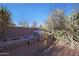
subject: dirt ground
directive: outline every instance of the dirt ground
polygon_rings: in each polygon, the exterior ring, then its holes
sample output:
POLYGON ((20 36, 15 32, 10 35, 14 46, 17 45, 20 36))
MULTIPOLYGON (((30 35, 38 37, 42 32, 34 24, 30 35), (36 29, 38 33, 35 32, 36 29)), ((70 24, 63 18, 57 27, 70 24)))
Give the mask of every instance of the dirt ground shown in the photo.
POLYGON ((61 42, 56 42, 56 43, 52 45, 48 48, 42 51, 35 55, 40 56, 79 56, 79 48, 73 48, 67 44, 63 43, 65 42, 59 41, 61 42), (62 44, 61 45, 61 43, 62 43, 62 44))

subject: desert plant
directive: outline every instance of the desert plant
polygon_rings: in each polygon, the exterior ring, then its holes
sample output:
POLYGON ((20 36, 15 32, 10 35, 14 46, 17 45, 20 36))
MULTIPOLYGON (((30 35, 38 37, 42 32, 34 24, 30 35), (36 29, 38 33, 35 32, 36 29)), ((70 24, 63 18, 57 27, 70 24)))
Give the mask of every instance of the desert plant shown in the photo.
POLYGON ((11 17, 11 12, 5 7, 1 6, 0 9, 0 14, 1 26, 1 37, 3 40, 7 40, 6 37, 6 33, 7 35, 6 30, 7 30, 9 25, 12 24, 11 17))

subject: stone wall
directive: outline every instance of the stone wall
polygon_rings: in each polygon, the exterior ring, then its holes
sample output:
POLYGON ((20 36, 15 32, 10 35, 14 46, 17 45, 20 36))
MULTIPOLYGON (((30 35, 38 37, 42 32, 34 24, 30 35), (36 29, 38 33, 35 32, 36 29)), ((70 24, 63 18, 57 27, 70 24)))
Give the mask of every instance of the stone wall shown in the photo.
POLYGON ((0 50, 0 53, 7 53, 5 54, 0 54, 0 55, 9 56, 28 56, 35 55, 38 51, 38 43, 36 41, 35 43, 30 45, 26 44, 23 44, 16 46, 8 48, 4 48, 3 50, 0 50))
MULTIPOLYGON (((44 49, 50 46, 51 46, 54 41, 50 36, 48 37, 39 38, 42 40, 40 41, 36 41, 29 45, 30 44, 26 44, 24 43, 20 45, 9 48, 5 48, 2 50, 0 50, 0 53, 8 53, 6 54, 2 54, 5 55, 20 56, 30 56, 37 55, 35 54, 39 52, 39 51, 44 49)), ((7 35, 8 40, 10 38, 19 37, 31 34, 34 30, 37 30, 34 28, 24 28, 16 27, 18 28, 15 27, 11 27, 13 28, 8 28, 7 35)))
POLYGON ((6 35, 7 39, 18 37, 25 36, 30 34, 35 30, 38 28, 29 28, 17 27, 11 27, 9 28, 8 29, 6 33, 8 33, 6 35))

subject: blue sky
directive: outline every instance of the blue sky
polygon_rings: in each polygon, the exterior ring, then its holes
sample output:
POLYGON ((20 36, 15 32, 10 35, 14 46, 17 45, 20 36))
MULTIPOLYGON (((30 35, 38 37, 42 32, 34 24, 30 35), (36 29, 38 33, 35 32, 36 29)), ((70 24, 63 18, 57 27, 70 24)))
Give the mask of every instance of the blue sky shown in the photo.
POLYGON ((12 12, 12 16, 13 22, 15 22, 18 26, 18 23, 26 20, 29 24, 32 24, 33 21, 36 21, 38 25, 41 24, 45 23, 44 22, 48 17, 48 16, 52 10, 56 9, 57 8, 62 9, 66 12, 64 13, 67 14, 71 13, 72 5, 70 2, 69 4, 63 3, 64 4, 60 3, 56 3, 58 4, 54 3, 50 4, 51 3, 28 3, 30 4, 26 3, 15 3, 17 4, 13 3, 8 3, 6 4, 0 4, 1 5, 3 5, 7 7, 7 9, 8 9, 12 12))

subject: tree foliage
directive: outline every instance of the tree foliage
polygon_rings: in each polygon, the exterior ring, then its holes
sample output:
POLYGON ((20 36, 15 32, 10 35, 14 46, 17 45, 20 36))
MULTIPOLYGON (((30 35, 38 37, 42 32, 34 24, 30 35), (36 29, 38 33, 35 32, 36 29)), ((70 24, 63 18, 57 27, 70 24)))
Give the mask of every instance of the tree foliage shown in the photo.
POLYGON ((5 7, 1 6, 0 9, 0 20, 1 30, 0 28, 1 33, 0 34, 2 35, 0 35, 2 39, 6 40, 6 33, 7 35, 6 30, 7 30, 9 26, 13 24, 12 21, 11 16, 11 12, 5 7))
POLYGON ((64 11, 60 9, 56 9, 52 12, 54 13, 50 13, 52 14, 48 17, 47 23, 46 23, 48 27, 48 30, 53 31, 51 30, 58 29, 63 29, 64 27, 64 22, 65 20, 64 15, 64 11))

